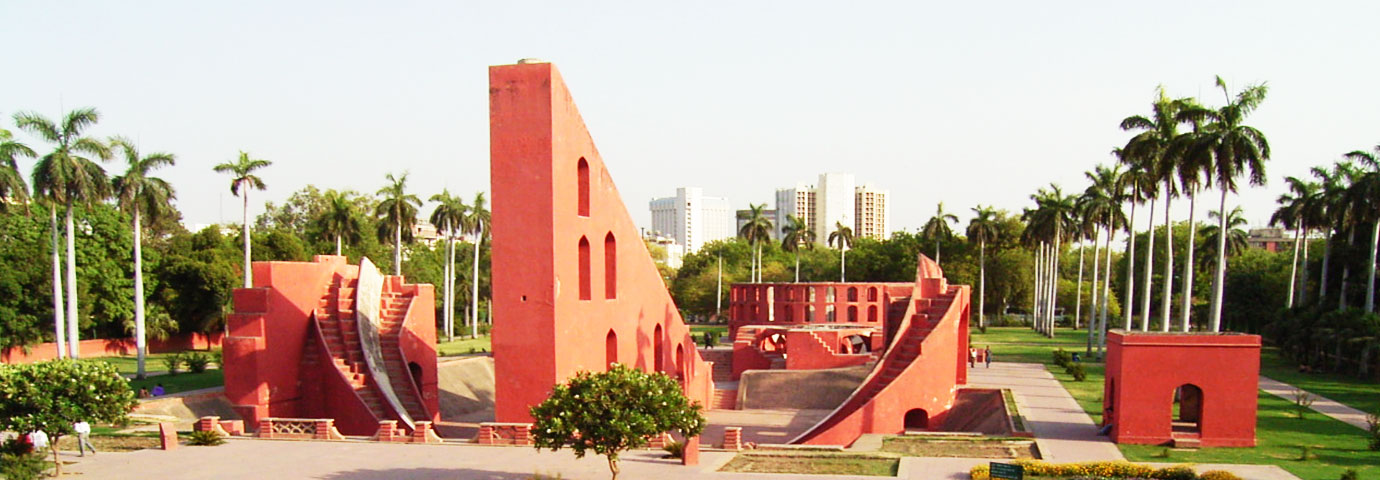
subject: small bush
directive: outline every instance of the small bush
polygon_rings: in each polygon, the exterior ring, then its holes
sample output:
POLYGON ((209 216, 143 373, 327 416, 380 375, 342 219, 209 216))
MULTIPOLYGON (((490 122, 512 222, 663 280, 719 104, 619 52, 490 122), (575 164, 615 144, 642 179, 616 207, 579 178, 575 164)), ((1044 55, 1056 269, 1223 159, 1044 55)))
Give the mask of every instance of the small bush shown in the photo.
POLYGON ((979 329, 982 334, 986 334, 987 332, 988 327, 985 325, 981 325, 980 324, 979 329))
POLYGON ((1193 469, 1187 466, 1180 465, 1157 469, 1152 472, 1149 478, 1160 480, 1197 480, 1197 475, 1193 469))
POLYGON ((668 453, 668 458, 683 458, 685 445, 681 442, 672 441, 665 445, 662 449, 668 453))
POLYGON ((478 328, 478 332, 480 336, 489 336, 492 328, 490 324, 481 322, 478 328))
POLYGON ((223 369, 224 361, 223 350, 220 349, 216 349, 211 352, 211 356, 213 361, 219 368, 223 369))
POLYGON ((205 372, 211 360, 211 356, 209 354, 201 352, 190 352, 185 355, 183 359, 191 373, 201 373, 205 372))
POLYGON ((1062 367, 1068 368, 1072 363, 1072 357, 1070 353, 1061 348, 1053 351, 1052 355, 1054 363, 1062 367))
POLYGON ((1198 477, 1199 480, 1244 480, 1238 476, 1230 472, 1218 470, 1205 472, 1198 477))
POLYGON ((181 366, 184 361, 184 356, 180 353, 173 353, 163 357, 162 362, 167 370, 169 375, 175 375, 179 373, 181 366))
POLYGON ((1380 411, 1375 412, 1367 415, 1368 448, 1373 451, 1380 451, 1380 411))
POLYGON ((1086 377, 1086 373, 1082 364, 1071 364, 1066 367, 1066 372, 1074 378, 1074 380, 1080 382, 1085 381, 1086 377))
POLYGON ((1340 480, 1359 480, 1359 476, 1358 472, 1354 469, 1348 469, 1341 475, 1340 480))
POLYGON ((43 454, 33 453, 2 453, 0 457, 0 476, 8 480, 36 480, 48 469, 51 464, 44 460, 43 454))
POLYGON ((195 431, 188 435, 188 444, 196 446, 213 446, 220 445, 225 443, 225 439, 217 433, 213 431, 195 431))
POLYGON ((1311 409, 1311 406, 1314 402, 1316 397, 1310 393, 1296 388, 1293 392, 1295 407, 1295 413, 1298 419, 1304 419, 1307 411, 1311 409))
POLYGON ((1171 454, 1171 448, 1165 447, 1158 453, 1153 456, 1156 458, 1170 458, 1171 454))

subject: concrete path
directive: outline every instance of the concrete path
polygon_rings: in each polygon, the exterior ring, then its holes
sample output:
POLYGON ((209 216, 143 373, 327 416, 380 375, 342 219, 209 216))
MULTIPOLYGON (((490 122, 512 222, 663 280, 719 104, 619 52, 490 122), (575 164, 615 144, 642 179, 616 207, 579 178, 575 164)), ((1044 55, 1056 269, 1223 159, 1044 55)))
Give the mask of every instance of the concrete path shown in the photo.
MULTIPOLYGON (((1313 394, 1314 401, 1311 407, 1314 410, 1333 418, 1362 429, 1369 429, 1366 420, 1366 413, 1362 411, 1321 396, 1313 394)), ((1259 376, 1259 388, 1271 394, 1291 402, 1295 401, 1294 392, 1299 389, 1295 386, 1274 380, 1264 376, 1259 376)))
POLYGON ((1105 436, 1096 435, 1099 428, 1062 385, 1041 364, 994 362, 991 368, 980 367, 969 370, 969 386, 1012 389, 1018 408, 1026 424, 1036 435, 1036 442, 1044 460, 1054 462, 1074 462, 1125 459, 1119 449, 1105 436))

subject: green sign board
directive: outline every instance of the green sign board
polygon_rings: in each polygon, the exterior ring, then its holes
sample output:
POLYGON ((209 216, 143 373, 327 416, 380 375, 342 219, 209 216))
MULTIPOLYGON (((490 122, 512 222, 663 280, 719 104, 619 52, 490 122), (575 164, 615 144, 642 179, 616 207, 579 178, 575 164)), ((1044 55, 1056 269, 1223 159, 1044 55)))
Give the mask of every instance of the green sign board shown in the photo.
POLYGON ((1019 465, 993 462, 989 465, 990 471, 989 478, 994 479, 1023 480, 1023 467, 1019 465))

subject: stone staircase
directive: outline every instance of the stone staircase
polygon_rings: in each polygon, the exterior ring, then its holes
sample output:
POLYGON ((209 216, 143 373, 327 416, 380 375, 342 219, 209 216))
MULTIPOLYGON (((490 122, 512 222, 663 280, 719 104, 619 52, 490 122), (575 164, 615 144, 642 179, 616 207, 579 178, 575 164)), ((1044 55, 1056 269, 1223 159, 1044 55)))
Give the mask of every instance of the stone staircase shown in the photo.
POLYGON ((394 394, 413 421, 428 421, 433 420, 424 407, 417 387, 418 383, 413 377, 403 356, 400 343, 407 312, 412 300, 411 296, 394 291, 389 291, 386 287, 382 297, 383 304, 380 313, 380 342, 385 370, 389 378, 394 394))
POLYGON ((728 348, 702 348, 699 353, 703 359, 713 363, 712 380, 715 385, 715 394, 706 408, 728 410, 736 409, 737 386, 738 382, 732 380, 732 350, 728 348))
MULTIPOLYGON (((353 279, 343 281, 338 277, 327 286, 315 313, 326 348, 329 354, 329 362, 338 370, 377 419, 392 418, 386 412, 383 399, 371 385, 369 372, 363 356, 354 309, 354 292, 357 282, 353 279)), ((315 349, 307 349, 313 357, 315 353, 315 349)), ((318 361, 321 359, 311 358, 307 361, 318 361)))

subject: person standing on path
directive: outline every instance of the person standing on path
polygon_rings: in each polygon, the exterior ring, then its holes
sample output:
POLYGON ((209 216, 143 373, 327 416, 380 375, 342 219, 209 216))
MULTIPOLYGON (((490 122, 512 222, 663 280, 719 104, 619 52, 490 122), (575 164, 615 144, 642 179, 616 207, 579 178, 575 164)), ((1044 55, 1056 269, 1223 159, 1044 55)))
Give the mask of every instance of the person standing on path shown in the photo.
POLYGON ((29 434, 29 442, 35 452, 41 452, 48 447, 49 441, 48 435, 43 430, 35 430, 29 434))
POLYGON ((970 347, 969 354, 970 368, 975 368, 976 361, 977 357, 977 349, 974 347, 970 347))
POLYGON ((992 353, 990 346, 985 346, 984 351, 984 359, 986 366, 986 368, 990 368, 992 361, 991 357, 992 353))
POLYGON ((89 449, 94 456, 96 454, 96 450, 89 440, 89 436, 91 432, 91 426, 85 420, 74 423, 73 426, 74 430, 78 437, 79 456, 84 456, 86 449, 89 449))

